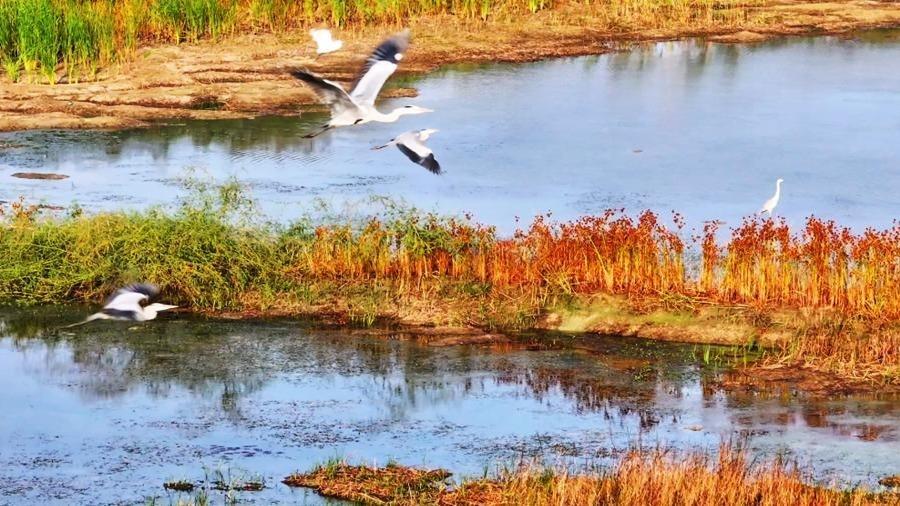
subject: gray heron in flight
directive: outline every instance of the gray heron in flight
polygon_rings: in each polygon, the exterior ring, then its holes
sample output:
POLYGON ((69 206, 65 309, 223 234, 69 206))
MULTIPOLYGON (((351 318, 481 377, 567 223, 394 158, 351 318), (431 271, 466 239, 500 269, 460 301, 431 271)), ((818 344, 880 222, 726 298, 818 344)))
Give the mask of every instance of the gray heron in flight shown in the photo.
POLYGON ((770 217, 771 217, 775 208, 778 204, 780 199, 781 190, 781 186, 783 179, 779 178, 776 182, 776 189, 774 195, 764 203, 762 207, 757 214, 768 213, 770 217))
POLYGON ((329 53, 339 50, 343 46, 343 41, 333 39, 332 36, 331 31, 327 29, 314 29, 309 32, 317 47, 316 46, 317 57, 329 53))
POLYGON ((413 162, 424 167, 431 172, 435 174, 441 174, 441 168, 434 155, 431 149, 427 147, 424 143, 430 136, 439 130, 433 129, 423 129, 421 130, 404 132, 385 144, 380 146, 373 147, 372 150, 379 150, 394 145, 413 162))
POLYGON ((350 92, 345 91, 339 84, 321 77, 306 70, 291 70, 291 75, 310 86, 322 100, 331 107, 331 120, 318 131, 304 136, 310 139, 332 128, 372 122, 392 123, 405 115, 429 113, 433 110, 411 105, 403 106, 385 114, 375 108, 375 100, 387 79, 393 74, 409 45, 409 31, 404 31, 393 36, 382 42, 372 53, 367 60, 350 92))
POLYGON ((128 285, 117 290, 106 302, 103 308, 81 322, 66 326, 71 327, 81 325, 96 320, 119 320, 139 322, 155 319, 160 312, 176 308, 177 306, 152 302, 159 294, 159 288, 152 284, 142 283, 128 285))

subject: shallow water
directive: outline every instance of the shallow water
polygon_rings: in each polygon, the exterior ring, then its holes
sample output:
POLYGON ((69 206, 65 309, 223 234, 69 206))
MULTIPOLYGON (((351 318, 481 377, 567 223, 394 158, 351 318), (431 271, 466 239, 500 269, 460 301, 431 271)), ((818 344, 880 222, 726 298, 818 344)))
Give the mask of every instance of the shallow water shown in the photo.
POLYGON ((236 323, 170 317, 131 329, 127 324, 85 326, 71 333, 55 334, 47 330, 79 318, 78 309, 52 308, 34 312, 0 311, 0 449, 0 504, 97 504, 138 502, 155 495, 168 502, 161 485, 167 479, 203 480, 204 468, 262 475, 268 486, 263 492, 241 494, 242 501, 318 503, 316 495, 280 485, 281 477, 336 456, 355 462, 442 466, 459 475, 480 475, 486 469, 521 458, 577 467, 606 462, 634 444, 715 451, 720 441, 745 439, 754 456, 788 454, 812 469, 818 479, 870 483, 900 469, 900 399, 862 396, 818 401, 788 390, 780 395, 732 394, 715 388, 715 371, 701 367, 693 346, 619 338, 547 336, 501 347, 429 347, 415 340, 352 336, 349 331, 317 330, 298 322, 236 323))
POLYGON ((446 214, 472 212, 478 220, 511 232, 516 220, 551 211, 560 219, 614 208, 682 212, 693 227, 705 220, 721 219, 732 225, 753 212, 772 194, 777 177, 786 179, 778 212, 796 224, 812 213, 856 228, 889 225, 900 213, 895 191, 900 185, 900 39, 895 32, 869 32, 857 38, 795 38, 750 45, 724 45, 695 40, 644 45, 630 51, 596 57, 561 59, 530 64, 456 67, 416 80, 419 97, 385 102, 382 109, 411 102, 437 109, 432 115, 406 117, 399 123, 342 129, 309 141, 300 135, 323 121, 322 114, 243 121, 200 122, 123 132, 31 132, 0 135, 19 147, 0 151, 0 201, 23 195, 52 204, 69 204, 73 199, 89 209, 131 207, 171 202, 179 191, 178 179, 189 165, 218 177, 235 176, 250 185, 268 215, 288 220, 314 208, 314 198, 340 208, 349 201, 358 210, 368 196, 383 195, 446 214), (367 149, 403 131, 426 127, 441 129, 430 142, 447 173, 438 178, 409 162, 396 150, 374 152, 367 149), (8 175, 22 170, 61 172, 72 177, 63 181, 19 180, 8 175))

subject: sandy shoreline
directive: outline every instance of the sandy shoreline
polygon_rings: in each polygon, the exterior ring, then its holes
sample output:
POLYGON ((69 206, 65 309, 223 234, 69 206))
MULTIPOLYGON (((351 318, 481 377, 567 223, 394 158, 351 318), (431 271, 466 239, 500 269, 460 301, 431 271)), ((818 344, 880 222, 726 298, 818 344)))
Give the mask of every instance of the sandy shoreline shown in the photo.
MULTIPOLYGON (((341 33, 347 50, 315 60, 311 59, 312 45, 305 32, 240 36, 216 42, 148 47, 140 49, 131 61, 101 72, 99 81, 51 85, 0 81, 0 131, 52 128, 129 128, 167 120, 244 118, 262 115, 297 115, 301 105, 315 104, 316 97, 287 74, 288 69, 303 67, 344 82, 350 81, 368 52, 392 28, 384 27, 341 33)), ((597 31, 579 17, 550 12, 533 15, 515 23, 462 23, 445 19, 426 19, 413 24, 414 45, 400 72, 407 74, 423 74, 446 64, 469 62, 521 62, 558 57, 608 53, 626 43, 703 36, 718 42, 755 42, 778 36, 840 34, 864 29, 900 27, 900 4, 856 0, 833 2, 777 2, 751 9, 752 19, 744 26, 683 28, 621 32, 597 31)), ((415 89, 392 89, 392 96, 415 95, 415 89)))

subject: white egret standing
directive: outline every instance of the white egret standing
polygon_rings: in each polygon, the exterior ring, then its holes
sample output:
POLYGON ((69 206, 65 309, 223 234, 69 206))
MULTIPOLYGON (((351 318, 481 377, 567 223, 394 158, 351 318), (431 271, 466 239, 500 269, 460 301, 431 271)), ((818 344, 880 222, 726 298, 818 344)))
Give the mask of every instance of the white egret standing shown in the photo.
POLYGON ((779 178, 776 182, 776 190, 773 196, 764 203, 762 207, 757 214, 768 213, 770 217, 771 217, 775 208, 779 203, 781 190, 781 186, 783 179, 779 178))
POLYGON ((404 132, 384 145, 373 147, 372 150, 379 150, 395 144, 411 161, 424 167, 434 174, 441 174, 441 168, 439 164, 436 160, 431 149, 427 147, 424 143, 430 136, 439 130, 434 129, 421 129, 423 130, 404 132))
POLYGON ((343 46, 343 41, 333 39, 332 36, 331 31, 327 29, 314 29, 309 32, 317 47, 316 49, 317 57, 319 56, 339 50, 343 46))
POLYGON ((142 283, 129 285, 118 289, 107 301, 101 311, 93 314, 81 322, 66 327, 72 327, 84 324, 96 320, 122 320, 140 322, 155 319, 159 312, 176 308, 177 306, 158 303, 150 303, 159 293, 159 288, 152 284, 142 283))
POLYGON ((386 39, 374 50, 361 71, 351 92, 345 91, 339 84, 321 77, 305 70, 292 70, 291 75, 309 85, 331 108, 331 120, 318 131, 304 136, 308 138, 314 137, 332 128, 371 122, 394 122, 404 115, 428 113, 434 111, 421 107, 409 105, 395 109, 386 115, 377 110, 374 105, 376 98, 387 79, 394 73, 409 44, 409 32, 405 31, 386 39))

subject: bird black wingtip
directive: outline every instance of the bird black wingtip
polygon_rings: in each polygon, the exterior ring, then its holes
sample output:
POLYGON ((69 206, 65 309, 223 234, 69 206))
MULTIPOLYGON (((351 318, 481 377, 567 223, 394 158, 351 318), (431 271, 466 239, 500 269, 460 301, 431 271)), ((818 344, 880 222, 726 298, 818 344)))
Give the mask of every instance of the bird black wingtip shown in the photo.
POLYGON ((427 157, 423 158, 420 164, 432 173, 436 175, 442 175, 442 169, 440 165, 435 158, 433 154, 429 154, 427 157))
POLYGON ((314 74, 304 68, 300 69, 292 69, 287 72, 296 79, 305 80, 314 75, 314 74))

